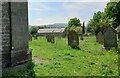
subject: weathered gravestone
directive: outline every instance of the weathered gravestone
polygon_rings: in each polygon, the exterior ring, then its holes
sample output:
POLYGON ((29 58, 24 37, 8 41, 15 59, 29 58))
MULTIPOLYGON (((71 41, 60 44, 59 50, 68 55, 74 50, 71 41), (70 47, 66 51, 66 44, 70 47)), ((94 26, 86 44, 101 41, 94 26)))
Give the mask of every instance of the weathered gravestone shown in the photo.
POLYGON ((104 48, 106 49, 110 49, 114 47, 118 47, 117 40, 117 31, 112 28, 113 27, 109 27, 105 29, 104 32, 104 48))
POLYGON ((34 39, 38 39, 37 35, 34 35, 34 39))
POLYGON ((32 41, 32 36, 29 32, 29 41, 32 41))
POLYGON ((46 35, 47 42, 54 43, 55 43, 55 39, 54 35, 46 35))
POLYGON ((118 33, 118 39, 120 39, 120 30, 118 33))
POLYGON ((102 32, 98 32, 96 36, 96 42, 103 44, 104 42, 104 38, 102 32))
POLYGON ((72 48, 79 49, 79 37, 76 31, 70 30, 72 31, 68 31, 68 45, 72 47, 72 48))
POLYGON ((83 40, 83 34, 80 35, 80 40, 83 40))
POLYGON ((7 68, 16 66, 21 65, 23 65, 29 61, 31 61, 31 53, 28 46, 28 5, 26 0, 24 1, 26 2, 7 2, 10 0, 4 0, 4 2, 1 2, 0 0, 0 7, 2 7, 2 11, 0 8, 0 55, 3 57, 0 57, 1 60, 2 58, 2 68, 7 68))

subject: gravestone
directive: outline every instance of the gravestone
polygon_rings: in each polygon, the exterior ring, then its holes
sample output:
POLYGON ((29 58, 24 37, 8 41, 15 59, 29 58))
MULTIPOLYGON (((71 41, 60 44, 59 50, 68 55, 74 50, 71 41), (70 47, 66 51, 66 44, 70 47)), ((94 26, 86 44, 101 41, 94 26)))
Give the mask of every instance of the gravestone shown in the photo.
POLYGON ((32 41, 32 36, 29 32, 29 41, 32 41))
POLYGON ((120 39, 120 30, 118 33, 118 39, 120 39))
POLYGON ((46 35, 47 42, 54 43, 55 43, 55 40, 54 35, 46 35))
POLYGON ((38 39, 37 35, 34 35, 34 39, 38 39))
POLYGON ((72 31, 68 31, 68 45, 72 47, 72 48, 79 49, 79 37, 76 31, 70 30, 72 31))
POLYGON ((24 1, 26 2, 9 2, 9 0, 4 0, 4 2, 1 2, 0 0, 0 8, 2 7, 2 9, 0 9, 0 54, 3 57, 0 57, 1 60, 2 58, 2 68, 7 68, 16 66, 21 65, 28 62, 29 61, 33 60, 32 59, 31 53, 28 46, 28 5, 26 0, 24 1))
POLYGON ((103 44, 104 42, 104 38, 102 32, 98 32, 98 34, 96 36, 96 42, 103 44))
POLYGON ((83 34, 80 35, 80 40, 83 40, 83 34))
POLYGON ((112 28, 113 27, 109 27, 105 29, 104 32, 104 48, 106 49, 110 49, 114 47, 118 47, 117 40, 117 31, 112 28))

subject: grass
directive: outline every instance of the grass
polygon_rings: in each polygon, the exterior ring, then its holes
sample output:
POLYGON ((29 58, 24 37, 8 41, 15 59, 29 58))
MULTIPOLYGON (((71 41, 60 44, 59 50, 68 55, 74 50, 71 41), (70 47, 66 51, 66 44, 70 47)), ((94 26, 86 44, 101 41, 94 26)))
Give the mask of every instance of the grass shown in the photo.
POLYGON ((103 49, 103 45, 96 43, 95 37, 93 36, 89 36, 91 37, 84 37, 84 39, 82 42, 80 39, 80 46, 81 50, 77 50, 73 49, 72 48, 68 46, 67 42, 67 38, 58 38, 54 39, 56 40, 55 44, 52 44, 47 42, 45 37, 39 37, 38 40, 34 40, 33 38, 33 41, 29 43, 30 48, 32 48, 33 49, 32 54, 35 64, 34 70, 37 77, 38 76, 118 76, 118 53, 116 49, 107 50, 107 51, 103 49), (36 60, 38 61, 35 61, 36 60))
POLYGON ((28 64, 26 68, 12 71, 11 70, 9 71, 3 71, 2 76, 1 78, 35 78, 36 77, 33 67, 34 69, 34 63, 30 61, 28 61, 28 64))

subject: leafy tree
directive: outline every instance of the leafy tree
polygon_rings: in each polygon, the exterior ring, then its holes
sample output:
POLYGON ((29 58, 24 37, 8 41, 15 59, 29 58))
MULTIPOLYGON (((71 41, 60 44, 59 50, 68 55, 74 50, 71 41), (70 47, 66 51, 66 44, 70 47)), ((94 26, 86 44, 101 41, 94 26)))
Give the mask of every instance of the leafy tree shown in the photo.
POLYGON ((95 13, 93 17, 88 23, 87 31, 91 32, 95 32, 93 33, 97 34, 97 32, 102 31, 104 31, 102 30, 108 26, 114 26, 112 27, 117 28, 120 24, 120 1, 118 2, 111 2, 114 0, 110 0, 112 1, 108 3, 104 11, 104 12, 97 11, 99 12, 95 13))
POLYGON ((101 17, 102 19, 102 15, 103 13, 99 11, 96 13, 94 13, 94 15, 92 19, 90 19, 90 22, 89 20, 87 27, 88 25, 87 30, 87 31, 91 32, 95 32, 96 30, 96 28, 97 30, 99 26, 100 28, 100 23, 99 25, 100 21, 101 17))
POLYGON ((39 28, 40 27, 34 26, 30 28, 29 31, 32 36, 34 36, 37 32, 39 28))
POLYGON ((80 26, 81 24, 80 25, 80 20, 79 19, 75 17, 76 18, 71 18, 69 22, 68 23, 67 29, 70 30, 71 27, 73 26, 77 27, 75 26, 80 26))
POLYGON ((105 17, 108 23, 114 27, 115 28, 117 28, 120 24, 120 1, 118 2, 109 2, 106 7, 105 10, 105 17))

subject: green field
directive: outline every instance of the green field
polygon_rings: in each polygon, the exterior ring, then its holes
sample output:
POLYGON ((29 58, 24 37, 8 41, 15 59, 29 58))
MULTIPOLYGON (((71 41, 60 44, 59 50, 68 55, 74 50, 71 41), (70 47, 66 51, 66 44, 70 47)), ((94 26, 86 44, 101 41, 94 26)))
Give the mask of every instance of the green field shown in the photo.
POLYGON ((32 54, 33 61, 35 62, 35 66, 34 69, 36 76, 118 76, 118 53, 116 49, 114 49, 114 48, 108 51, 107 51, 103 49, 103 45, 96 43, 94 35, 89 37, 84 37, 84 39, 82 42, 80 39, 80 46, 81 50, 77 50, 70 48, 67 44, 67 38, 56 38, 56 40, 55 44, 52 44, 47 42, 45 37, 39 37, 38 40, 34 40, 33 38, 33 41, 29 43, 30 48, 32 48, 33 49, 32 54))

